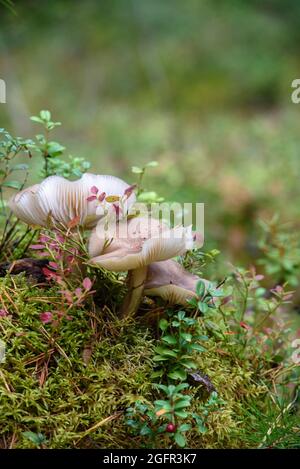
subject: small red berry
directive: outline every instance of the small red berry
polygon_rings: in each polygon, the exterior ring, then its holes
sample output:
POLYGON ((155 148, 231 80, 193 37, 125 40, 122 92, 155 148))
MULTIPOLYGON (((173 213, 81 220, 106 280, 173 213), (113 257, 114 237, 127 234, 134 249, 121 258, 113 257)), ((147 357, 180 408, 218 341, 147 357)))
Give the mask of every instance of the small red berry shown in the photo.
POLYGON ((172 424, 174 423, 169 423, 166 428, 166 431, 170 433, 174 433, 176 430, 176 425, 172 424))

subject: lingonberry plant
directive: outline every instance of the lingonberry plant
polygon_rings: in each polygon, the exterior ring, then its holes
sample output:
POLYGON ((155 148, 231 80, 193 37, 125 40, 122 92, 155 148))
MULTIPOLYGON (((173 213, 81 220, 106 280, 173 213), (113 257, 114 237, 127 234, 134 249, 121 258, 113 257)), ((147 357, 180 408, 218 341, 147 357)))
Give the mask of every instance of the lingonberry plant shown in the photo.
POLYGON ((154 447, 157 442, 157 436, 162 434, 180 447, 186 447, 185 433, 195 426, 200 433, 206 432, 205 421, 211 408, 218 407, 222 402, 208 376, 200 372, 194 355, 207 351, 203 345, 209 338, 203 334, 198 318, 198 314, 205 314, 209 315, 209 311, 217 311, 215 300, 223 296, 223 292, 210 284, 208 289, 200 279, 196 288, 197 297, 189 301, 191 307, 192 316, 181 310, 174 314, 174 310, 167 310, 164 318, 159 321, 159 328, 161 332, 159 343, 154 350, 153 360, 157 366, 151 377, 155 380, 159 379, 160 383, 153 386, 162 393, 162 398, 149 405, 138 402, 135 407, 127 409, 127 423, 135 432, 150 439, 154 447), (192 412, 190 408, 193 395, 193 387, 188 383, 188 379, 195 385, 202 385, 208 393, 209 397, 208 401, 203 403, 199 407, 199 413, 192 412), (180 381, 180 384, 169 384, 180 381))
POLYGON ((44 133, 36 135, 36 139, 33 148, 42 158, 44 162, 41 177, 47 177, 54 174, 69 178, 80 177, 90 167, 90 163, 83 158, 68 156, 68 162, 61 158, 66 148, 56 141, 50 139, 52 131, 62 123, 53 121, 50 111, 46 110, 41 110, 38 116, 32 116, 31 119, 34 122, 39 124, 43 127, 44 133))
POLYGON ((202 353, 206 350, 202 343, 208 340, 208 337, 202 333, 197 319, 188 316, 185 311, 180 311, 175 314, 170 310, 168 310, 165 318, 161 319, 159 323, 159 327, 162 332, 160 343, 155 349, 155 354, 153 359, 158 365, 159 369, 154 372, 152 378, 169 378, 172 380, 177 380, 186 381, 188 372, 197 368, 197 365, 193 358, 194 351, 202 353))
POLYGON ((131 407, 126 410, 126 423, 131 428, 134 433, 146 438, 146 441, 150 441, 150 447, 161 447, 163 438, 165 446, 169 447, 175 445, 181 447, 186 447, 186 438, 185 434, 193 428, 197 430, 201 435, 207 432, 206 421, 209 413, 221 408, 224 403, 218 396, 217 392, 213 391, 210 395, 207 401, 198 406, 198 412, 196 413, 191 410, 191 403, 192 399, 191 388, 188 383, 181 383, 177 385, 168 385, 158 384, 154 386, 161 392, 162 397, 151 404, 145 404, 137 401, 134 407, 131 407))

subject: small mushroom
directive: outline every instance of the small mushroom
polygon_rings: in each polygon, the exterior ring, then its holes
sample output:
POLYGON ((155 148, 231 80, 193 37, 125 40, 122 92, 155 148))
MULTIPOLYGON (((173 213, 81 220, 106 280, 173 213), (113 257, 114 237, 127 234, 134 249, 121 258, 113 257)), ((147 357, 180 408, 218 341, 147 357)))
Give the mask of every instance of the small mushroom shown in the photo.
POLYGON ((144 217, 142 218, 133 218, 127 222, 119 223, 116 232, 113 237, 110 237, 110 229, 105 235, 103 230, 96 229, 92 234, 89 247, 89 253, 92 258, 91 262, 108 270, 117 272, 122 271, 128 271, 128 293, 125 299, 122 310, 126 314, 131 315, 135 313, 139 305, 144 288, 144 283, 146 279, 148 266, 153 262, 166 260, 185 253, 191 246, 193 238, 190 228, 178 227, 172 229, 158 220, 150 218, 144 217), (101 252, 101 254, 94 256, 94 254, 101 252))
MULTIPOLYGON (((91 228, 95 226, 98 221, 103 215, 103 211, 99 210, 99 206, 97 200, 88 200, 90 195, 91 188, 99 188, 107 196, 123 196, 126 190, 131 187, 127 183, 116 177, 108 175, 97 175, 86 173, 79 180, 71 181, 59 176, 51 176, 47 178, 41 183, 25 189, 18 193, 10 200, 9 205, 11 209, 19 219, 30 225, 38 225, 44 227, 49 226, 49 218, 55 223, 59 223, 66 225, 72 220, 77 217, 79 218, 79 224, 87 228, 91 228)), ((131 192, 126 200, 128 209, 135 201, 135 195, 131 192)), ((110 209, 114 210, 113 206, 108 204, 110 209)))
POLYGON ((196 296, 196 286, 199 280, 203 281, 208 288, 209 283, 206 279, 201 279, 197 276, 187 271, 177 262, 173 260, 166 260, 159 262, 155 262, 149 265, 146 279, 144 287, 144 292, 146 296, 158 296, 172 304, 177 304, 186 305, 186 301, 196 296))

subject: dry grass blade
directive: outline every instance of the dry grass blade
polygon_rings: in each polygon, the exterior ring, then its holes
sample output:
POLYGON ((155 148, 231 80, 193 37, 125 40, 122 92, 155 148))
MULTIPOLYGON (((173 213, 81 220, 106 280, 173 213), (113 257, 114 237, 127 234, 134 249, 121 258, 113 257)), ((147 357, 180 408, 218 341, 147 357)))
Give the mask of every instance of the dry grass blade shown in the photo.
POLYGON ((109 422, 114 420, 120 417, 123 413, 124 412, 120 411, 110 416, 105 418, 91 427, 85 431, 83 433, 79 439, 77 440, 75 444, 77 444, 81 439, 85 437, 89 434, 96 430, 100 427, 108 423, 109 422))

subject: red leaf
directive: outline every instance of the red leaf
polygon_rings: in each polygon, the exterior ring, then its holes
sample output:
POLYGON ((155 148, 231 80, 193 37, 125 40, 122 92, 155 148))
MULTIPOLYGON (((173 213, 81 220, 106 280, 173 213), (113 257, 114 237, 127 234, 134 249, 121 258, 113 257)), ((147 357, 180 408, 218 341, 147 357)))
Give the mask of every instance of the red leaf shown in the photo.
POLYGON ((43 267, 42 270, 45 276, 50 279, 51 278, 56 278, 56 274, 52 271, 47 268, 48 267, 43 267))
POLYGON ((74 294, 75 292, 76 297, 79 298, 82 296, 82 289, 80 288, 76 288, 74 294))
POLYGON ((128 198, 130 197, 134 190, 137 186, 137 184, 134 184, 130 186, 124 191, 124 195, 128 198))
POLYGON ((61 235, 58 233, 56 234, 56 238, 62 245, 65 241, 65 238, 61 235))
POLYGON ((99 190, 96 186, 92 186, 90 190, 92 194, 96 194, 100 191, 99 190))
POLYGON ((52 322, 53 316, 51 312, 44 312, 39 315, 40 320, 45 324, 52 322))
POLYGON ((240 325, 241 327, 247 330, 250 330, 251 328, 248 324, 242 321, 241 320, 240 325))
POLYGON ((105 191, 104 193, 103 191, 98 197, 98 201, 101 202, 105 199, 106 195, 105 191))
POLYGON ((90 196, 87 198, 88 203, 89 202, 96 200, 98 198, 94 195, 90 196))
POLYGON ((41 243, 45 243, 49 241, 50 239, 49 237, 45 235, 41 235, 39 238, 39 240, 41 243))
POLYGON ((66 300, 69 304, 73 304, 73 298, 72 293, 68 290, 64 290, 59 292, 62 293, 66 299, 66 300))
POLYGON ((82 284, 85 290, 90 290, 92 286, 92 281, 87 277, 84 279, 82 284))
POLYGON ((30 249, 36 250, 40 250, 45 248, 45 246, 41 244, 36 244, 28 246, 30 247, 30 249))
POLYGON ((78 215, 76 216, 69 222, 67 226, 69 227, 67 228, 73 228, 78 225, 80 220, 80 216, 78 215))
POLYGON ((260 281, 264 279, 264 275, 258 274, 257 275, 256 274, 254 278, 256 281, 260 281))

